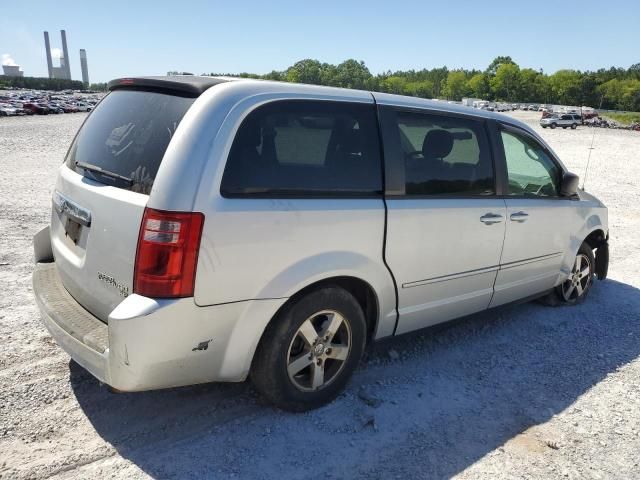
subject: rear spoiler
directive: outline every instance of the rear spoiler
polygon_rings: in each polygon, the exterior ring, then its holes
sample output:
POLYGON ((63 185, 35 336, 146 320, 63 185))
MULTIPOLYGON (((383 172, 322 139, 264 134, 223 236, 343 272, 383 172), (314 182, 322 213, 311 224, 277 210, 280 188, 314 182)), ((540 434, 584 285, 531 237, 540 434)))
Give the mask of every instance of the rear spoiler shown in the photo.
POLYGON ((121 78, 110 81, 107 86, 109 91, 124 89, 150 91, 195 98, 199 96, 205 91, 215 85, 229 81, 229 79, 214 77, 186 76, 175 76, 139 77, 121 78))

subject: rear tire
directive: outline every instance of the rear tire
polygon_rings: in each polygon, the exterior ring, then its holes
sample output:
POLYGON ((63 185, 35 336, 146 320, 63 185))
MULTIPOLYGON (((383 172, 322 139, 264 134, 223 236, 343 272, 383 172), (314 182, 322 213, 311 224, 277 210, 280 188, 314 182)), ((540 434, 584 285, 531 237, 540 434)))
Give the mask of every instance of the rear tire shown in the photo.
POLYGON ((550 126, 551 129, 555 129, 557 125, 554 123, 553 122, 550 126))
POLYGON ((571 129, 576 129, 577 127, 577 123, 576 125, 575 123, 571 125, 571 129))
POLYGON ((266 328, 253 359, 250 375, 252 383, 261 395, 281 409, 298 412, 316 408, 332 401, 342 392, 359 363, 365 348, 367 327, 363 311, 355 298, 348 291, 336 286, 328 286, 309 293, 287 304, 266 328))

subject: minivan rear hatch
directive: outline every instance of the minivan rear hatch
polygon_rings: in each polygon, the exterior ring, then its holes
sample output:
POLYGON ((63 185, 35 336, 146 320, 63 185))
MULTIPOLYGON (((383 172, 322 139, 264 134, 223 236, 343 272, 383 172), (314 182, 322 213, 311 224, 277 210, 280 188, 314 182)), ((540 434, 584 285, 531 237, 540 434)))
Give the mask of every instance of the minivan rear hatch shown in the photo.
POLYGON ((59 175, 54 194, 51 228, 52 246, 58 271, 65 287, 78 302, 101 320, 106 321, 110 312, 127 296, 132 293, 135 260, 140 225, 153 183, 166 150, 180 122, 198 95, 164 89, 149 88, 132 83, 121 84, 104 98, 89 116, 73 141, 59 175))

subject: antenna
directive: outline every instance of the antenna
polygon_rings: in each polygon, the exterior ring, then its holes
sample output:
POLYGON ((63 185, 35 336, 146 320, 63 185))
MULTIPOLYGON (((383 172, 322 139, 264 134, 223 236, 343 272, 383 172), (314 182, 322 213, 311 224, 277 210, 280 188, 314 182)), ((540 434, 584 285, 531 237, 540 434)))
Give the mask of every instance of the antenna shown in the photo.
MULTIPOLYGON (((582 190, 584 191, 590 161, 592 150, 594 149, 593 144, 594 146, 595 134, 596 132, 595 127, 591 127, 593 128, 593 132, 591 144, 589 148, 589 151, 586 165, 583 180, 582 190)), ((604 95, 604 93, 601 97, 601 99, 598 111, 601 111, 604 95)))

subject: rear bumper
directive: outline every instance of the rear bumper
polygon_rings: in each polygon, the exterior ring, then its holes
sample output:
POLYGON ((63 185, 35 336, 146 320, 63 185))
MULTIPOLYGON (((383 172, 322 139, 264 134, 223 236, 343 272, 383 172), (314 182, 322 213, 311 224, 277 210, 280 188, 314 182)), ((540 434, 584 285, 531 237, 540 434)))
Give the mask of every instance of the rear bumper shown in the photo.
POLYGON ((65 289, 58 274, 56 264, 52 263, 37 263, 33 276, 34 294, 42 315, 43 322, 54 339, 74 360, 102 382, 122 391, 138 391, 179 386, 216 381, 243 381, 248 374, 253 354, 266 325, 285 300, 258 300, 206 307, 198 307, 191 298, 171 300, 158 300, 130 294, 109 316, 108 325, 84 309, 65 289))
POLYGON ((43 322, 53 337, 64 350, 78 363, 104 383, 110 383, 108 364, 109 356, 108 326, 92 315, 78 304, 71 296, 62 285, 54 263, 38 263, 33 274, 33 287, 37 304, 40 309, 43 322))

